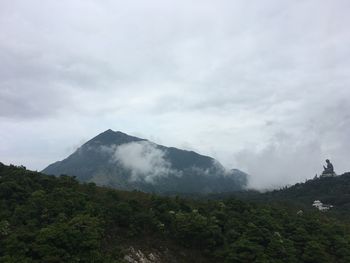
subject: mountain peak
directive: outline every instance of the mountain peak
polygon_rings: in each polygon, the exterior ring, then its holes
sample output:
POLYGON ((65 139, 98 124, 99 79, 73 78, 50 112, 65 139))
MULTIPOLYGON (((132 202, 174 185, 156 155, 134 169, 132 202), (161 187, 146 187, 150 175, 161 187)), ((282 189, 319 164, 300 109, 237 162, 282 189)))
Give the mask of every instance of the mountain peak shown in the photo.
POLYGON ((128 135, 120 131, 114 131, 111 129, 107 129, 107 130, 103 132, 96 136, 103 135, 113 134, 128 135))
POLYGON ((116 132, 111 129, 108 129, 102 133, 113 133, 116 132))
POLYGON ((111 129, 109 129, 99 134, 86 143, 85 145, 90 145, 88 146, 95 145, 113 145, 111 144, 119 145, 136 141, 143 141, 144 139, 139 138, 131 136, 125 133, 118 131, 114 131, 111 129))

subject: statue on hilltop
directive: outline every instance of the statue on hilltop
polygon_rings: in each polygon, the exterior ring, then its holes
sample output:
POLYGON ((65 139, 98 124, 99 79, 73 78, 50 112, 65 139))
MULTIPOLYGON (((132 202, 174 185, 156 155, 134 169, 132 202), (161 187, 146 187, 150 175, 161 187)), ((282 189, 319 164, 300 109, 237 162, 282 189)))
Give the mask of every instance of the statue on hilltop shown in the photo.
POLYGON ((335 176, 334 168, 332 163, 331 163, 329 159, 326 159, 326 166, 323 166, 324 170, 322 173, 322 176, 335 176))

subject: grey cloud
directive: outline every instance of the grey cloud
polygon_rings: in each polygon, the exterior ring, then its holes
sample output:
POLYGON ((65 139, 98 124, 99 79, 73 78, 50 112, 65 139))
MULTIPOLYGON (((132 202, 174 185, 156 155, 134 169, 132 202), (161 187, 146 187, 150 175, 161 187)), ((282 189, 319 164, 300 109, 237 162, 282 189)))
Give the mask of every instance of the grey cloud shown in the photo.
MULTIPOLYGON (((271 136, 263 147, 257 148, 245 149, 235 154, 235 164, 246 171, 251 174, 250 182, 250 186, 254 188, 266 188, 277 187, 302 181, 322 172, 322 164, 326 158, 331 159, 335 166, 336 171, 339 175, 349 169, 347 155, 348 157, 350 124, 349 110, 349 104, 336 95, 337 99, 332 99, 328 101, 322 97, 315 101, 309 100, 303 105, 301 109, 297 109, 298 113, 291 118, 283 120, 281 124, 274 124, 282 131, 271 136), (323 107, 316 106, 319 104, 323 105, 323 107)), ((318 97, 315 93, 314 97, 318 97)))
POLYGON ((34 118, 38 118, 47 117, 58 112, 61 109, 62 105, 68 104, 69 98, 65 97, 62 93, 54 89, 46 88, 48 89, 38 89, 35 87, 36 83, 16 81, 15 83, 2 83, 0 91, 0 117, 13 119, 34 118))
MULTIPOLYGON (((246 168, 259 178, 263 178, 249 156, 258 163, 271 162, 280 155, 286 167, 298 152, 304 151, 309 153, 311 165, 307 176, 312 176, 324 156, 334 158, 340 171, 346 170, 349 145, 349 118, 350 78, 349 50, 350 38, 348 29, 350 5, 348 1, 277 1, 162 1, 158 0, 129 2, 121 1, 3 1, 0 6, 0 122, 5 126, 12 123, 6 131, 8 139, 2 149, 9 149, 7 153, 1 152, 6 158, 21 161, 14 145, 15 135, 25 137, 29 127, 38 126, 43 131, 32 133, 39 137, 30 140, 41 149, 32 160, 46 159, 43 143, 39 138, 57 130, 54 136, 60 143, 74 139, 93 137, 99 130, 110 128, 127 132, 134 131, 161 138, 166 145, 180 146, 187 142, 204 154, 213 154, 228 167, 246 168), (287 134, 287 139, 278 139, 274 135, 281 132, 287 134), (287 143, 298 145, 289 154, 287 143), (65 127, 66 131, 61 133, 58 127, 65 127), (241 156, 239 163, 232 156, 241 156), (268 141, 276 139, 277 145, 268 141)), ((278 184, 282 168, 273 165, 269 172, 268 182, 278 184)), ((252 178, 252 184, 263 187, 269 185, 261 181, 252 178)), ((285 178, 292 182, 294 171, 291 166, 285 178)), ((56 146, 53 141, 49 152, 56 146)), ((56 143, 58 150, 63 148, 56 143)))

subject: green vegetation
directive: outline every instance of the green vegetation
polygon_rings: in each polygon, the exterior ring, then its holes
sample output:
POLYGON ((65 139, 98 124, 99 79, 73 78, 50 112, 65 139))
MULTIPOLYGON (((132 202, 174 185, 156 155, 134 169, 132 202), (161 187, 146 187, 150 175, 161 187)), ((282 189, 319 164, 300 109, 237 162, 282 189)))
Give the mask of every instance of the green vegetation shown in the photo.
POLYGON ((244 200, 266 203, 276 203, 297 207, 304 210, 313 210, 312 203, 316 200, 320 200, 323 204, 328 204, 333 206, 327 213, 335 216, 350 223, 349 219, 350 211, 350 173, 345 173, 341 175, 333 177, 316 177, 312 180, 308 180, 304 183, 298 183, 289 187, 284 187, 278 190, 274 190, 269 192, 263 193, 256 191, 244 191, 233 193, 211 195, 206 197, 213 199, 220 199, 234 197, 244 200))
POLYGON ((128 246, 137 244, 147 249, 156 248, 162 242, 180 262, 339 262, 350 262, 350 231, 348 226, 326 214, 316 211, 298 215, 293 208, 240 201, 232 198, 221 201, 198 201, 182 199, 177 197, 164 197, 136 192, 124 192, 96 186, 92 183, 80 184, 74 178, 66 176, 54 177, 27 170, 23 167, 7 166, 0 163, 0 262, 121 262, 128 246))
POLYGON ((315 200, 320 200, 324 203, 331 204, 335 207, 332 210, 338 214, 346 215, 350 215, 350 173, 346 173, 342 175, 334 177, 319 177, 309 180, 304 183, 299 183, 290 187, 279 190, 276 190, 266 194, 266 198, 270 200, 289 200, 299 204, 305 204, 309 205, 315 200))

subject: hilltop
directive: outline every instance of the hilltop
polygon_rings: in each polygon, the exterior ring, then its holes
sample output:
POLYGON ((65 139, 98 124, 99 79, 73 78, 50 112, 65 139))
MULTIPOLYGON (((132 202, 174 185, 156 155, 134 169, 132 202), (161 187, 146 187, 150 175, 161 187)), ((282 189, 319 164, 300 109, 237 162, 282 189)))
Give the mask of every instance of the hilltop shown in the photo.
POLYGON ((329 177, 318 177, 307 181, 303 183, 298 183, 292 186, 268 192, 263 195, 265 199, 270 200, 286 201, 296 203, 305 206, 305 205, 310 206, 314 200, 319 200, 323 203, 333 205, 332 210, 340 214, 350 214, 350 173, 348 172, 339 176, 329 177))

